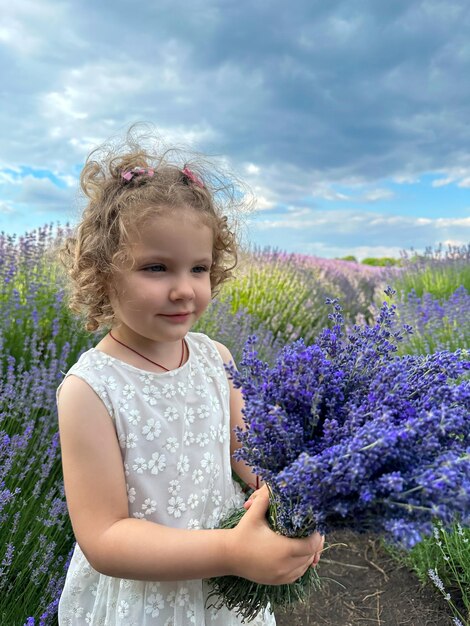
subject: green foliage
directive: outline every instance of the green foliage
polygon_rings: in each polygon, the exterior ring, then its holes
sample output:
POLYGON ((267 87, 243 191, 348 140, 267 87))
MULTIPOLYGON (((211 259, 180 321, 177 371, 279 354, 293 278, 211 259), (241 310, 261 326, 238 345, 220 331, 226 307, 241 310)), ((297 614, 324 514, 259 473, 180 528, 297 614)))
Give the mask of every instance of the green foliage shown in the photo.
POLYGON ((456 521, 451 532, 447 532, 437 523, 435 527, 433 536, 427 538, 418 544, 408 553, 400 553, 398 557, 399 561, 414 570, 423 584, 428 584, 430 580, 430 570, 434 570, 443 584, 444 589, 442 593, 451 595, 447 599, 454 615, 465 624, 470 623, 470 528, 463 528, 456 521))
POLYGON ((437 298, 448 298, 460 287, 464 287, 470 294, 470 246, 457 248, 449 247, 445 254, 441 248, 434 250, 428 249, 423 255, 413 254, 413 256, 404 258, 403 269, 397 277, 394 283, 394 288, 401 294, 405 295, 413 292, 421 298, 426 292, 437 298))
POLYGON ((357 262, 357 258, 353 255, 347 255, 343 257, 339 257, 338 260, 341 260, 353 262, 357 262))
POLYGON ((379 267, 384 267, 393 266, 398 264, 398 260, 394 258, 390 257, 382 257, 378 258, 372 257, 367 257, 362 260, 361 263, 367 265, 379 267))
POLYGON ((325 295, 325 284, 319 280, 319 271, 315 268, 300 268, 291 257, 283 256, 265 256, 259 255, 255 258, 248 256, 243 258, 238 273, 234 279, 225 283, 219 297, 221 302, 229 302, 233 313, 244 309, 253 319, 254 326, 263 325, 270 330, 274 338, 286 343, 301 336, 308 342, 312 340, 327 319, 328 312, 324 303, 325 295))
POLYGON ((447 350, 470 349, 470 294, 462 286, 447 299, 438 299, 427 293, 420 299, 413 293, 409 294, 398 303, 397 316, 400 322, 412 326, 413 330, 412 334, 406 336, 404 341, 400 343, 398 347, 400 354, 429 354, 441 350, 447 350))
POLYGON ((313 342, 321 329, 327 324, 329 311, 325 303, 327 297, 340 299, 345 319, 353 324, 359 316, 367 320, 372 319, 371 302, 379 302, 380 293, 390 279, 385 270, 369 268, 341 261, 264 250, 247 253, 243 256, 234 279, 224 284, 218 299, 223 302, 229 302, 233 313, 242 310, 251 316, 254 327, 261 325, 272 333, 273 339, 287 343, 302 337, 307 344, 313 342))

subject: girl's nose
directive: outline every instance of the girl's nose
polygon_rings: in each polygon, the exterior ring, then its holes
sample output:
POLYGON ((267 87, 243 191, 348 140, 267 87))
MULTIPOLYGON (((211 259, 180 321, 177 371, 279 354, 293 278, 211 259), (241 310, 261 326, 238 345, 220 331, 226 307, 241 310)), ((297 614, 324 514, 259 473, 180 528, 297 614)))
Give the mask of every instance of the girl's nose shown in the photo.
POLYGON ((170 299, 175 300, 183 299, 185 300, 189 300, 194 298, 194 290, 189 279, 185 278, 178 278, 172 286, 170 293, 170 299))

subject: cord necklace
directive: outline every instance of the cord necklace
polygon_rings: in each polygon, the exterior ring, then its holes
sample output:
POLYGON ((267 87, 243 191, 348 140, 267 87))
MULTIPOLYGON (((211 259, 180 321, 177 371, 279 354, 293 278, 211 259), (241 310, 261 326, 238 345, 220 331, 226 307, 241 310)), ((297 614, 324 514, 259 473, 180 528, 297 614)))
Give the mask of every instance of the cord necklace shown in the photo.
MULTIPOLYGON (((114 337, 111 331, 109 331, 109 334, 112 339, 124 347, 133 352, 144 359, 168 372, 171 370, 164 366, 150 359, 131 347, 114 337)), ((180 362, 178 368, 183 364, 185 353, 185 343, 183 338, 182 341, 182 352, 180 362)))

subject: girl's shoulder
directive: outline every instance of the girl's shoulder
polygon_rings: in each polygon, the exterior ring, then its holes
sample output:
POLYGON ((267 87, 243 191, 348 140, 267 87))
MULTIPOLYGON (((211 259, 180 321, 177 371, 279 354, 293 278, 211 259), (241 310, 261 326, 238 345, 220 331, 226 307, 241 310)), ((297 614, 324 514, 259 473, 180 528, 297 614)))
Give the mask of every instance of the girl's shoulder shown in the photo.
POLYGON ((213 340, 205 334, 201 332, 191 331, 185 336, 186 341, 195 345, 199 344, 200 345, 210 345, 214 346, 215 345, 213 340))
POLYGON ((66 376, 70 374, 77 374, 80 372, 102 372, 107 367, 114 365, 116 361, 114 358, 99 350, 93 347, 81 354, 77 360, 69 369, 65 374, 66 376))
POLYGON ((198 344, 198 349, 204 352, 209 350, 214 359, 219 363, 221 362, 226 364, 233 362, 233 358, 228 348, 223 344, 210 338, 203 333, 191 332, 187 336, 194 336, 194 341, 198 344))
POLYGON ((113 411, 104 382, 107 366, 112 364, 113 358, 98 350, 91 348, 81 354, 76 362, 64 373, 64 377, 56 391, 56 401, 59 402, 59 395, 66 381, 71 374, 87 383, 105 405, 109 413, 113 418, 113 411))
POLYGON ((203 333, 190 331, 186 336, 186 340, 188 343, 189 349, 194 351, 198 355, 204 355, 215 360, 216 362, 220 362, 222 360, 220 347, 221 345, 203 333))

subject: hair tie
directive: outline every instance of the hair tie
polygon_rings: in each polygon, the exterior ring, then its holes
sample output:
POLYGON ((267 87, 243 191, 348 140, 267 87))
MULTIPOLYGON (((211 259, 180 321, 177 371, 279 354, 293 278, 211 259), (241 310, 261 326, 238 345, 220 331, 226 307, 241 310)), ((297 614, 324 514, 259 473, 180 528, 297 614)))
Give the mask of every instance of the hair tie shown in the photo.
POLYGON ((192 182, 198 186, 202 188, 204 188, 204 184, 202 180, 187 167, 185 167, 182 171, 183 175, 192 182))
POLYGON ((154 169, 138 167, 134 167, 133 169, 129 170, 124 170, 121 172, 121 176, 124 180, 128 182, 132 180, 136 176, 146 175, 153 178, 155 172, 154 169))

